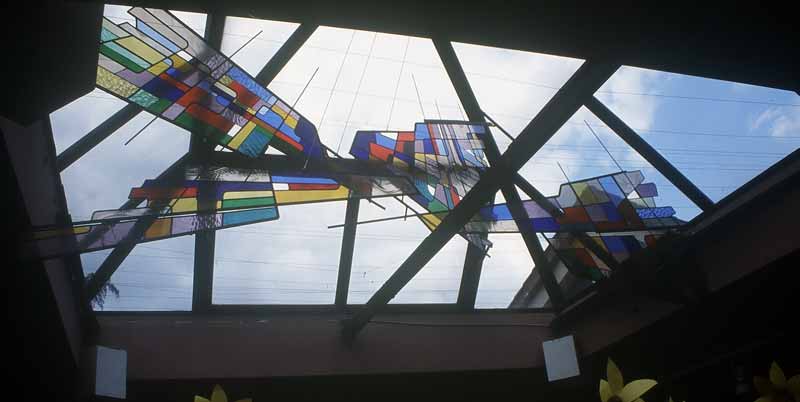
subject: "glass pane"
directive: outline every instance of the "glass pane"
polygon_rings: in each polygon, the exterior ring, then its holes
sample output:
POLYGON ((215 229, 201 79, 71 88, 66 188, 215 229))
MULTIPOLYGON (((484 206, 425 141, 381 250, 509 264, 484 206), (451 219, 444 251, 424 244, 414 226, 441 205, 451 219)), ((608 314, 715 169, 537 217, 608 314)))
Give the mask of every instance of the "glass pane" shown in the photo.
MULTIPOLYGON (((658 195, 655 199, 657 206, 672 206, 676 211, 676 217, 688 221, 699 213, 700 209, 634 150, 611 131, 597 129, 601 121, 584 107, 547 142, 543 148, 524 165, 520 172, 528 180, 545 196, 558 195, 561 184, 570 181, 577 181, 619 172, 620 169, 631 172, 642 171, 644 183, 654 183, 657 189, 658 195)), ((583 192, 585 201, 594 192, 583 192)))
MULTIPOLYGON (((452 43, 477 99, 482 109, 514 137, 521 131, 577 69, 582 64, 582 60, 522 51, 459 43, 452 43)), ((494 135, 500 149, 504 151, 511 141, 495 128, 494 135)))
MULTIPOLYGON (((193 263, 194 235, 186 236, 137 245, 112 276, 101 305, 94 301, 93 306, 94 310, 113 311, 176 310, 188 311, 192 308, 193 274, 194 268, 193 263), (115 287, 119 294, 117 297, 110 286, 115 287)), ((88 275, 96 271, 112 250, 105 250, 81 255, 84 273, 88 275)))
POLYGON ((279 210, 280 218, 276 221, 220 230, 216 234, 215 263, 212 302, 216 304, 333 304, 335 295, 342 229, 328 229, 327 226, 344 222, 346 202, 327 203, 281 206, 279 210))
POLYGON ((290 102, 297 101, 297 108, 318 127, 321 141, 346 158, 356 130, 413 130, 415 123, 426 119, 462 119, 461 108, 453 88, 430 39, 326 27, 319 27, 276 78, 270 87, 290 102), (297 98, 312 77, 309 86, 300 99, 297 98))
MULTIPOLYGON (((643 69, 624 66, 596 93, 599 99, 665 157, 714 201, 718 201, 800 146, 800 96, 793 92, 730 82, 643 69)), ((611 134, 608 129, 598 122, 596 130, 611 134)))
MULTIPOLYGON (((360 225, 357 230, 348 300, 348 304, 363 304, 372 296, 430 232, 418 218, 411 216, 405 220, 401 219, 383 222, 360 225)), ((455 237, 408 283, 390 303, 410 304, 425 303, 456 303, 467 243, 462 237, 455 237)), ((405 209, 400 203, 388 200, 378 200, 386 211, 362 201, 359 217, 359 221, 389 217, 405 216, 405 209)))
POLYGON ((523 239, 520 234, 491 234, 488 239, 494 244, 489 251, 490 257, 484 259, 475 305, 476 308, 507 308, 525 280, 531 275, 534 265, 523 239))
POLYGON ((229 56, 238 51, 232 59, 236 64, 255 77, 300 24, 286 22, 235 17, 226 17, 221 49, 221 52, 229 56))

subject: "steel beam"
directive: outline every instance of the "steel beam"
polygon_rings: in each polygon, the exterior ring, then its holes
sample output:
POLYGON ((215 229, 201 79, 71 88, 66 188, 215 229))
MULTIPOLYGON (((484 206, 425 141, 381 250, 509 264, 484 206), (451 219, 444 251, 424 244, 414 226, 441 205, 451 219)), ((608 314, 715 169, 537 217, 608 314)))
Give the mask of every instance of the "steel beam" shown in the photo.
MULTIPOLYGON (((215 230, 206 230, 195 233, 195 237, 192 303, 192 312, 208 312, 212 303, 213 278, 215 247, 215 230)), ((212 182, 204 181, 200 181, 198 185, 198 192, 197 196, 198 204, 198 211, 211 211, 215 209, 216 203, 213 191, 212 182)), ((200 212, 198 215, 213 219, 213 214, 200 212)))
MULTIPOLYGON (((90 281, 87 285, 87 296, 90 300, 94 298, 102 287, 107 282, 136 245, 138 240, 150 226, 156 218, 155 216, 146 216, 139 219, 129 233, 127 237, 120 242, 105 259, 98 268, 90 281)), ((183 178, 183 171, 182 169, 188 158, 186 155, 174 163, 157 177, 161 180, 176 181, 183 178)), ((135 208, 140 204, 142 200, 139 199, 135 200, 129 200, 120 207, 120 209, 130 209, 135 208)), ((159 209, 164 206, 160 204, 150 206, 154 209, 159 209)), ((97 237, 87 238, 86 242, 93 242, 97 237)), ((98 231, 98 236, 103 234, 98 231)))
POLYGON ((338 270, 338 275, 336 288, 335 303, 337 307, 344 308, 347 304, 355 240, 360 199, 351 197, 347 201, 344 227, 343 232, 338 270))
MULTIPOLYGON (((485 121, 478 102, 454 50, 450 42, 440 38, 435 38, 433 42, 453 86, 469 120, 474 121, 485 121)), ((464 309, 474 309, 485 253, 476 245, 469 242, 467 248, 457 300, 457 304, 464 309)), ((491 133, 487 133, 487 137, 491 137, 491 133)), ((483 234, 483 238, 488 237, 483 234)))
POLYGON ((618 64, 601 61, 587 60, 550 100, 534 118, 495 164, 487 169, 479 181, 463 199, 421 243, 372 297, 361 311, 345 323, 342 334, 350 340, 367 324, 377 311, 388 303, 454 235, 458 233, 480 208, 490 201, 501 185, 514 179, 514 172, 518 171, 594 93, 618 68, 618 64))
MULTIPOLYGON (((212 304, 213 286, 213 280, 216 232, 215 230, 206 230, 195 233, 192 305, 192 311, 201 313, 209 311, 212 304)), ((203 165, 209 165, 216 145, 207 137, 192 132, 189 153, 193 161, 203 165)), ((219 13, 209 13, 207 17, 204 37, 211 47, 221 50, 221 46, 225 27, 226 16, 219 13)), ((208 197, 209 190, 207 182, 200 182, 198 189, 198 211, 206 211, 215 210, 216 202, 213 197, 208 197)), ((201 214, 209 216, 211 214, 201 214)))
MULTIPOLYGON (((541 275, 554 306, 561 307, 563 300, 560 289, 556 280, 545 263, 544 252, 536 234, 524 223, 527 219, 519 194, 512 183, 504 183, 501 187, 502 192, 511 213, 520 230, 520 234, 524 241, 535 265, 544 271, 541 275)), ((485 114, 481 109, 451 43, 446 40, 435 38, 434 44, 468 117, 472 121, 485 121, 485 114)), ((462 291, 460 290, 459 296, 464 293, 464 302, 470 302, 468 296, 472 296, 472 303, 474 308, 474 296, 477 292, 484 253, 474 250, 466 256, 481 260, 466 260, 461 285, 468 287, 462 291)), ((496 164, 502 155, 489 129, 484 142, 486 155, 490 165, 496 164)), ((470 243, 470 248, 476 247, 470 243)))
POLYGON ((311 23, 302 23, 292 34, 287 40, 270 59, 264 67, 259 72, 255 78, 257 82, 264 86, 268 86, 277 75, 314 32, 318 26, 311 23))
POLYGON ((61 172, 88 152, 136 116, 141 111, 141 107, 135 104, 128 104, 118 111, 84 136, 71 145, 57 156, 56 165, 58 172, 61 172))
POLYGON ((595 97, 591 97, 586 103, 586 107, 643 157, 664 176, 700 208, 705 212, 713 208, 714 202, 668 161, 631 128, 595 97))

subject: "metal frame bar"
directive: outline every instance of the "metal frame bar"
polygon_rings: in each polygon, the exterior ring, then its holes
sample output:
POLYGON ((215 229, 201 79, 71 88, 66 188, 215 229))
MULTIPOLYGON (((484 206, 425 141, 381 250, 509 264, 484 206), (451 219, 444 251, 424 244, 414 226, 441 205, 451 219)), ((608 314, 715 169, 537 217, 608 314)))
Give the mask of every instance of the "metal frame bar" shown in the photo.
POLYGON ((713 208, 714 202, 666 159, 622 120, 618 117, 598 99, 593 96, 584 105, 630 146, 635 150, 701 209, 707 211, 713 208))
POLYGON ((57 171, 61 172, 82 157, 92 149, 140 113, 142 109, 136 104, 130 103, 125 106, 88 133, 71 145, 57 156, 56 163, 57 171))
POLYGON ((342 308, 347 307, 347 301, 348 297, 355 240, 360 202, 360 199, 350 197, 347 202, 342 239, 335 297, 335 306, 342 308))
MULTIPOLYGON (((450 42, 441 38, 434 38, 433 43, 467 116, 470 121, 485 121, 482 111, 460 63, 450 42)), ((485 258, 485 252, 470 242, 467 248, 457 300, 457 304, 464 309, 474 309, 477 292, 481 275, 483 262, 485 258)), ((492 157, 497 156, 492 153, 492 157)))
POLYGON ((515 174, 556 132, 597 90, 618 68, 619 64, 602 61, 587 60, 549 101, 509 147, 496 163, 487 169, 479 181, 454 209, 447 215, 436 229, 427 237, 421 243, 372 297, 366 304, 365 308, 344 323, 343 332, 344 339, 351 340, 370 321, 372 317, 396 295, 422 268, 491 198, 501 185, 512 181, 515 174))
MULTIPOLYGON (((548 293, 556 309, 563 304, 563 297, 554 276, 545 262, 544 253, 537 235, 524 224, 527 217, 518 192, 512 183, 506 183, 501 186, 501 190, 514 219, 520 229, 520 233, 536 267, 540 267, 544 271, 541 275, 548 293)), ((435 38, 434 44, 449 76, 464 107, 468 118, 472 121, 485 121, 485 114, 481 109, 451 43, 441 38, 435 38)), ((484 253, 468 250, 464 268, 459 296, 465 307, 474 308, 475 296, 477 292, 484 253)), ((500 151, 489 128, 485 141, 486 156, 492 166, 500 160, 500 151)), ((517 173, 514 180, 528 182, 517 173)), ((469 248, 476 248, 471 243, 469 248)))
MULTIPOLYGON (((213 292, 213 282, 216 230, 206 230, 195 233, 193 281, 192 302, 192 312, 208 312, 212 304, 213 292)), ((210 46, 220 50, 225 26, 226 16, 218 13, 208 13, 207 16, 204 37, 210 46)), ((215 146, 208 138, 192 133, 189 152, 193 160, 205 165, 211 161, 215 146)), ((215 203, 202 195, 205 186, 201 182, 198 195, 198 210, 212 210, 215 203)))
MULTIPOLYGON (((90 281, 87 285, 87 296, 89 300, 93 299, 137 244, 135 240, 142 236, 155 217, 147 217, 139 219, 125 239, 119 243, 105 259, 98 268, 90 281)), ((178 177, 183 177, 181 170, 188 159, 188 154, 179 159, 158 176, 158 180, 173 180, 178 177)), ((135 208, 143 201, 140 199, 132 199, 125 202, 119 209, 130 209, 135 208)), ((154 205, 153 208, 160 208, 160 205, 154 205)), ((103 234, 98 232, 99 235, 103 234)))
POLYGON ((270 59, 264 67, 259 72, 255 78, 257 82, 264 86, 269 85, 272 81, 294 55, 305 43, 315 31, 319 25, 311 23, 305 22, 300 24, 286 41, 270 59))

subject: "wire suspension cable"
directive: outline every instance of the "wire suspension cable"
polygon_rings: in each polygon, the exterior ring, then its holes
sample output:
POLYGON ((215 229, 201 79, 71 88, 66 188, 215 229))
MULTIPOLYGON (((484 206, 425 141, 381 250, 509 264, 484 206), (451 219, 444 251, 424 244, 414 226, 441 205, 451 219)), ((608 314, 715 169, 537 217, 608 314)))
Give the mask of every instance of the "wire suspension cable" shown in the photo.
POLYGON ((377 33, 374 33, 367 58, 363 69, 351 104, 339 141, 337 145, 336 152, 338 153, 342 144, 343 138, 350 123, 350 119, 362 85, 367 70, 370 62, 374 47, 377 35, 377 33))
POLYGON ((413 82, 417 97, 419 105, 423 118, 424 121, 425 117, 425 113, 421 99, 417 84, 413 73, 411 74, 412 78, 412 82, 413 82))
POLYGON ((606 147, 599 137, 589 124, 588 121, 584 120, 584 122, 589 129, 592 134, 608 155, 618 168, 619 168, 620 172, 624 172, 624 170, 606 147))
POLYGON ((255 39, 264 31, 260 29, 260 31, 247 41, 240 47, 228 57, 228 58, 232 60, 235 55, 254 40, 255 39))
POLYGON ((132 141, 147 128, 156 120, 158 119, 159 115, 155 115, 148 123, 139 130, 129 139, 124 143, 124 146, 126 146, 132 141))
POLYGON ((408 49, 410 45, 410 37, 408 37, 406 43, 405 49, 403 55, 401 66, 393 96, 392 97, 392 102, 390 108, 389 117, 387 121, 386 129, 388 130, 390 125, 395 103, 397 99, 397 96, 405 65, 408 49))

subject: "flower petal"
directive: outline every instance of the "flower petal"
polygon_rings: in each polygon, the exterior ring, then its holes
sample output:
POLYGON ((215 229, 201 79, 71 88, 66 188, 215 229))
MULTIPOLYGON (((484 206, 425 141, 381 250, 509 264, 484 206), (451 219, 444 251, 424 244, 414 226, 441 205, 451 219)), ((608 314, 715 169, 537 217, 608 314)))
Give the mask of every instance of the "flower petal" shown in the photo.
POLYGON ((203 397, 197 396, 194 397, 194 402, 210 402, 209 400, 203 397))
POLYGON ((622 391, 624 383, 622 375, 619 369, 615 363, 609 357, 607 364, 607 371, 608 381, 610 385, 613 394, 618 394, 622 391))
POLYGON ((773 362, 771 366, 769 374, 770 380, 775 387, 780 388, 786 388, 786 379, 783 371, 776 362, 773 362))
POLYGON ((624 386, 621 392, 618 394, 622 402, 633 402, 657 384, 657 382, 653 380, 647 379, 639 379, 631 382, 624 386))
POLYGON ((769 395, 772 391, 772 384, 767 378, 757 376, 753 378, 754 385, 757 391, 761 396, 765 396, 769 395))
POLYGON ((605 380, 601 379, 600 382, 599 390, 600 398, 602 402, 606 402, 610 399, 613 394, 610 387, 609 383, 605 380))
POLYGON ((212 393, 210 402, 227 402, 227 397, 224 391, 220 385, 215 385, 215 387, 212 393))

